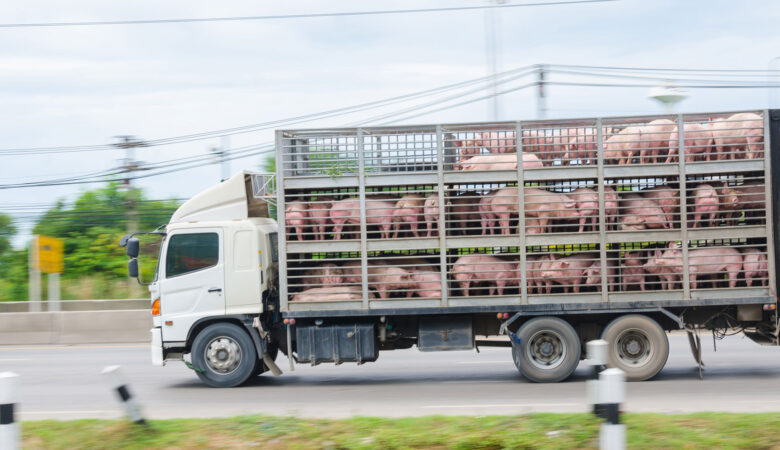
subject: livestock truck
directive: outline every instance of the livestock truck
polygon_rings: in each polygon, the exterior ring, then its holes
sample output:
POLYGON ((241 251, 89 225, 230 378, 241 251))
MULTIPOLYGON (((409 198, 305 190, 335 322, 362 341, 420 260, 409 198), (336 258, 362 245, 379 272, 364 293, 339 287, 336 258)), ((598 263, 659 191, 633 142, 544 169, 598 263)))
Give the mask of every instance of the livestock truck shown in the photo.
MULTIPOLYGON (((209 386, 234 387, 263 372, 282 373, 274 361, 279 351, 287 355, 290 365, 376 361, 381 350, 417 348, 421 351, 469 350, 484 346, 508 346, 519 373, 533 382, 557 382, 569 378, 583 357, 584 342, 603 337, 608 343, 608 364, 624 370, 629 380, 650 379, 664 367, 669 351, 667 331, 688 331, 695 360, 701 365, 701 331, 720 337, 740 331, 759 344, 778 346, 776 225, 780 164, 775 149, 780 141, 780 110, 759 111, 634 117, 276 131, 276 174, 242 172, 183 203, 165 226, 151 233, 160 243, 155 280, 149 284, 152 304, 151 354, 154 366, 182 360, 209 386)), ((127 235, 120 244, 127 246, 130 276, 138 277, 139 236, 127 235)))

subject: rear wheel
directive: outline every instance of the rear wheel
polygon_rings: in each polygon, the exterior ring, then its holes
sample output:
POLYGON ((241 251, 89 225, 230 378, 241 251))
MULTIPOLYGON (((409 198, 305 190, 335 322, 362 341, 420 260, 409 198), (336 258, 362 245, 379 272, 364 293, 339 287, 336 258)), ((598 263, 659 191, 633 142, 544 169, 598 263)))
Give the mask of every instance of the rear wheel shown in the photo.
POLYGON ((607 325, 602 334, 602 338, 608 342, 607 360, 608 366, 618 368, 625 372, 627 381, 643 381, 655 376, 665 366, 669 352, 669 344, 666 334, 659 324, 651 318, 641 315, 626 315, 615 319, 607 325))
POLYGON ((255 348, 250 336, 239 326, 229 323, 216 323, 206 327, 196 336, 193 342, 191 355, 192 363, 199 378, 212 387, 235 387, 245 382, 255 371, 259 363, 255 348))
POLYGON ((512 353, 514 362, 519 371, 528 379, 535 382, 557 382, 568 378, 574 371, 579 363, 581 354, 581 345, 578 335, 572 326, 562 319, 551 317, 538 317, 530 320, 521 326, 516 335, 520 343, 512 342, 512 353))

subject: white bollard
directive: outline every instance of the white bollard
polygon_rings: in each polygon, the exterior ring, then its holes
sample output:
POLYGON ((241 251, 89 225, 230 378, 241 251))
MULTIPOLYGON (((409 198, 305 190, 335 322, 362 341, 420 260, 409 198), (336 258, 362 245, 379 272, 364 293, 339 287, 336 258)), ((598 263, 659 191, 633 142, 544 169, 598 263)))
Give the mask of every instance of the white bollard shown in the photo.
POLYGON ((128 385, 122 372, 120 366, 108 366, 103 369, 102 374, 105 375, 112 389, 116 391, 125 410, 126 416, 133 422, 137 424, 146 425, 146 422, 142 415, 139 407, 133 398, 129 390, 128 385))
POLYGON ((16 392, 18 383, 18 375, 11 372, 0 373, 0 449, 15 450, 21 448, 20 443, 21 438, 19 424, 15 420, 15 410, 18 399, 16 392))
POLYGON ((599 373, 606 369, 607 357, 607 341, 599 339, 597 340, 588 341, 586 345, 586 351, 587 361, 592 369, 591 373, 586 383, 586 387, 590 404, 593 406, 593 413, 598 416, 602 415, 599 405, 598 398, 598 385, 599 373))
POLYGON ((600 432, 600 448, 603 450, 624 450, 626 447, 626 436, 625 425, 620 424, 620 406, 625 398, 625 375, 622 370, 613 368, 602 371, 599 376, 598 403, 603 407, 605 422, 601 425, 600 432))

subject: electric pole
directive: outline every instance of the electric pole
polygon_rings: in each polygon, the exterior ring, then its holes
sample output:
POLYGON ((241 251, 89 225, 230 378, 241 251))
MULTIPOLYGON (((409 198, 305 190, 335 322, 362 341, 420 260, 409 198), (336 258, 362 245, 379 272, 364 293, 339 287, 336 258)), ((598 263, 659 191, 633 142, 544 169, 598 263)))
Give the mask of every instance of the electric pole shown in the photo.
POLYGON ((221 178, 220 182, 224 181, 230 177, 230 172, 229 161, 227 157, 229 153, 230 145, 230 135, 224 135, 220 137, 220 148, 215 147, 211 148, 211 150, 217 158, 220 164, 221 168, 221 178))
MULTIPOLYGON (((134 176, 134 172, 147 169, 141 167, 141 163, 135 159, 135 149, 139 147, 147 147, 148 143, 129 135, 123 135, 114 137, 120 141, 112 145, 118 148, 125 150, 125 157, 122 164, 119 168, 121 172, 125 174, 124 182, 120 187, 127 189, 127 225, 126 232, 130 234, 138 232, 139 225, 138 220, 136 190, 132 183, 134 176)), ((134 280, 128 278, 128 295, 131 295, 134 284, 134 280)))
POLYGON ((546 72, 546 66, 541 64, 537 66, 537 88, 538 86, 537 95, 537 119, 542 119, 546 118, 547 109, 546 104, 545 82, 546 72))
MULTIPOLYGON (((495 8, 487 8, 485 12, 486 50, 486 61, 488 68, 488 72, 491 78, 491 82, 492 94, 490 98, 489 108, 491 120, 498 121, 501 114, 501 110, 500 101, 498 97, 498 79, 497 74, 499 70, 499 60, 501 52, 500 48, 499 29, 499 19, 495 8)), ((492 0, 489 2, 498 5, 506 3, 506 0, 492 0)))

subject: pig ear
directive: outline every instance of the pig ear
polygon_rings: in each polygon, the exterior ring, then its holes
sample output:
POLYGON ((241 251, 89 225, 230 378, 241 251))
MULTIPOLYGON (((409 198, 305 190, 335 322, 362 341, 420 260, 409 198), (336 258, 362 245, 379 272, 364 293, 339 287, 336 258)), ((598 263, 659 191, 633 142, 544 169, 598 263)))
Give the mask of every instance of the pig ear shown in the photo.
POLYGON ((567 261, 561 261, 561 267, 566 268, 570 267, 569 266, 569 262, 567 261))
POLYGON ((657 257, 657 258, 662 256, 662 251, 660 249, 656 249, 655 252, 655 257, 657 257))
POLYGON ((550 253, 550 259, 553 260, 557 260, 557 254, 552 253, 551 255, 550 253))

